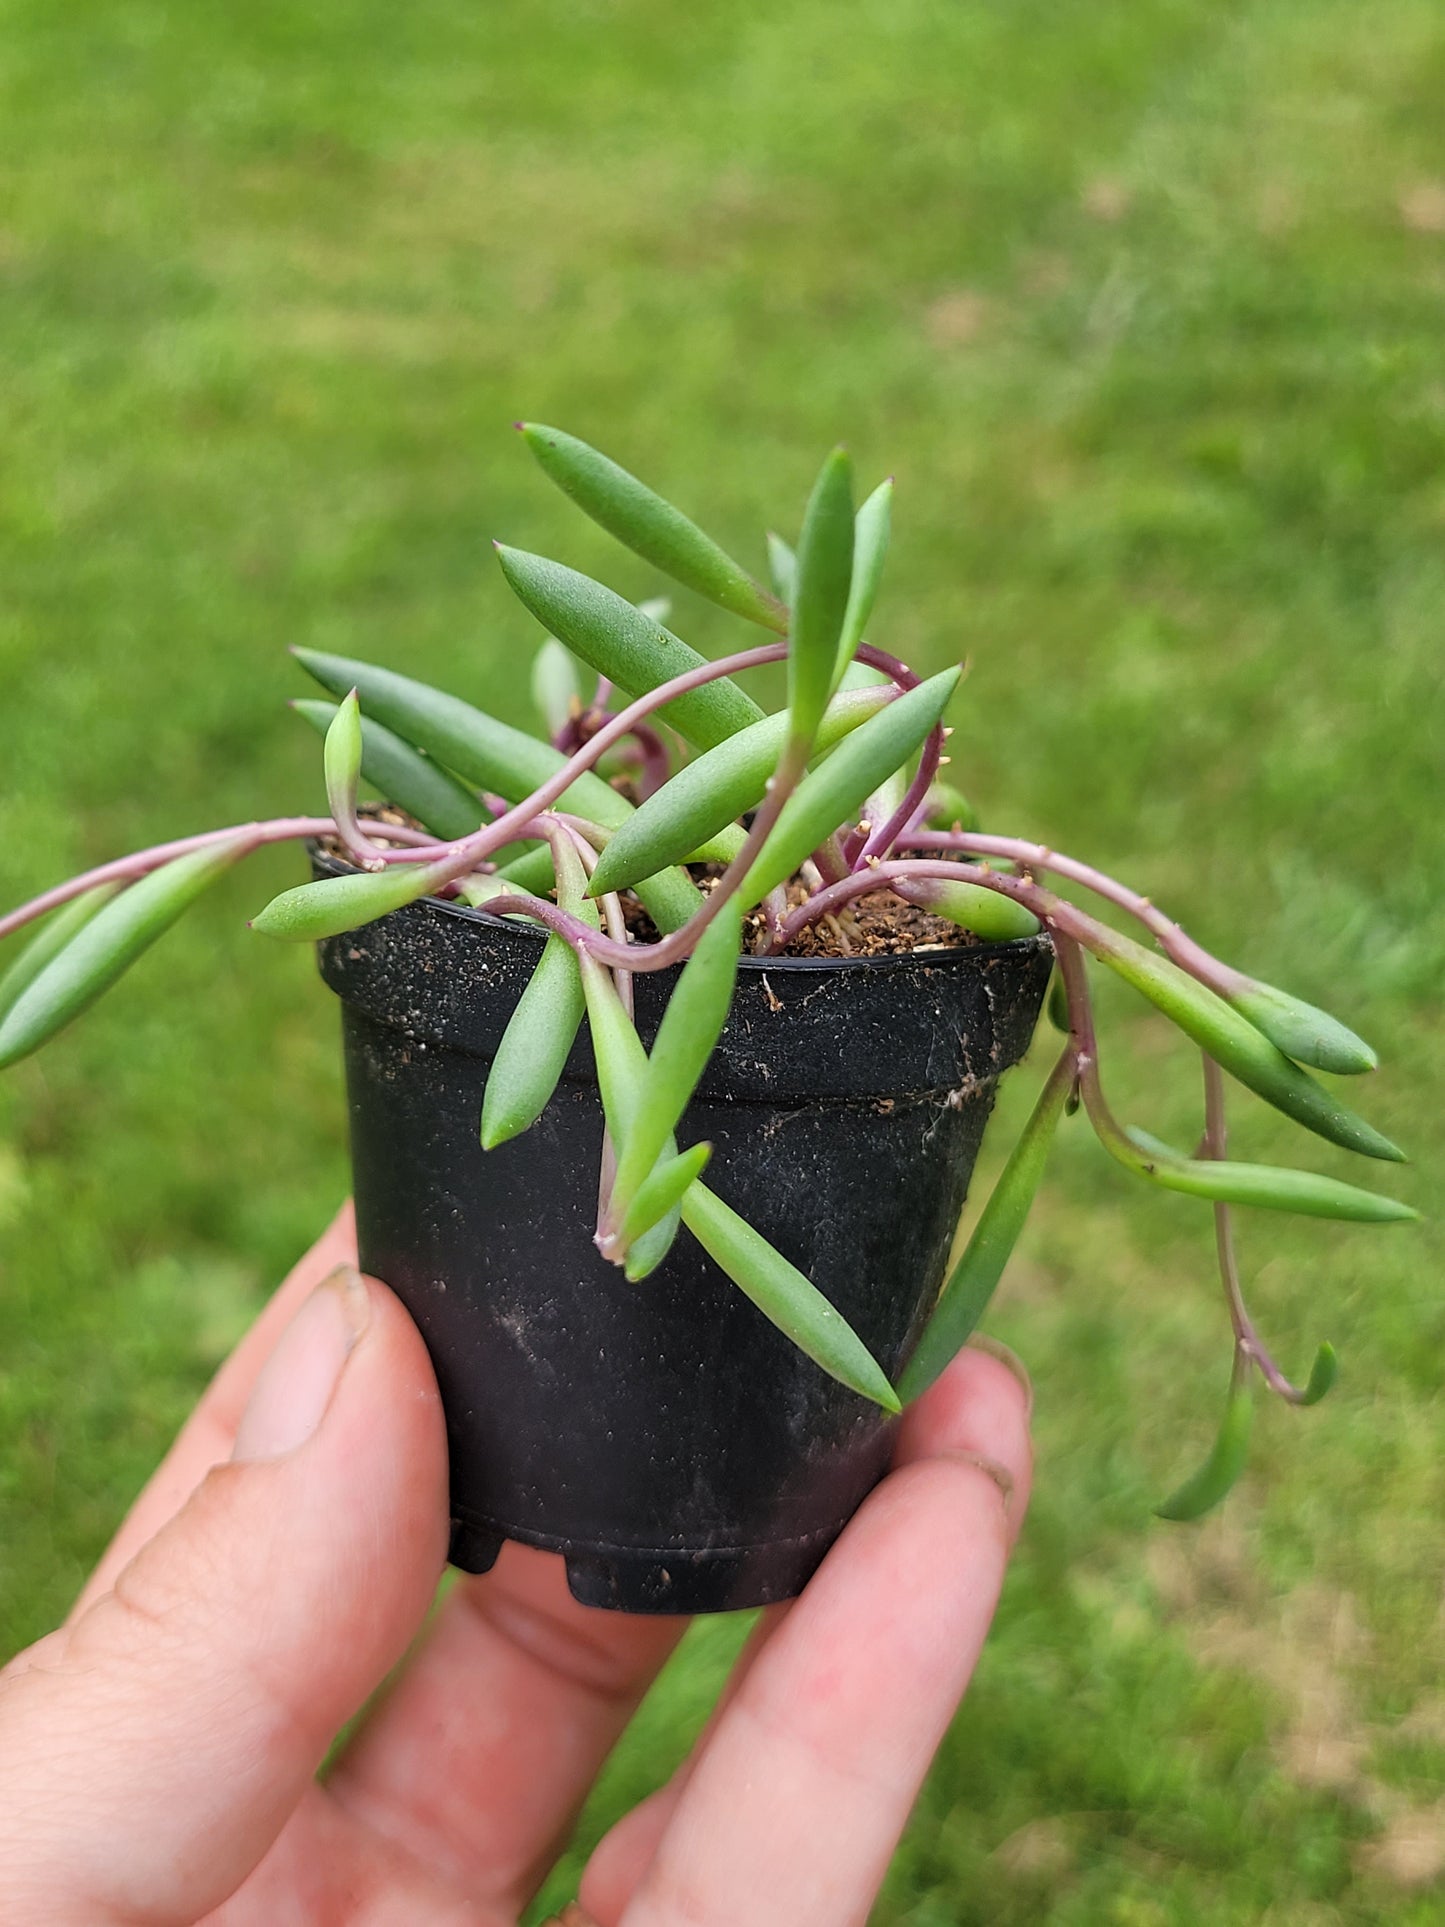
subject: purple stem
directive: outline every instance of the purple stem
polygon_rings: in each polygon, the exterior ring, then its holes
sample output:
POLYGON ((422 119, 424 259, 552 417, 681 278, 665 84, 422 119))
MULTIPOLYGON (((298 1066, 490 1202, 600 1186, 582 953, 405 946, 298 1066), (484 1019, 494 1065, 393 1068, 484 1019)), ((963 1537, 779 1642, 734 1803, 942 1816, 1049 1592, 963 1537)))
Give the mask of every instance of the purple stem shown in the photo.
MULTIPOLYGON (((1139 1153, 1114 1116, 1102 1092, 1092 1009, 1082 951, 1072 937, 1055 935, 1056 955, 1068 998, 1071 1038, 1078 1055, 1080 1084, 1090 1121, 1105 1147, 1117 1146, 1126 1165, 1137 1160, 1139 1153)), ((1300 1403, 1304 1394, 1280 1369, 1259 1334, 1244 1302, 1233 1243, 1231 1211, 1227 1203, 1214 1203, 1217 1255, 1235 1340, 1237 1372, 1245 1361, 1253 1361, 1272 1390, 1291 1402, 1300 1403)), ((1219 1066, 1207 1053, 1203 1055, 1206 1127, 1200 1153, 1208 1158, 1223 1159, 1228 1151, 1224 1080, 1219 1066)))
MULTIPOLYGON (((95 887, 110 882, 130 883, 173 859, 221 842, 248 834, 252 848, 297 839, 336 834, 337 826, 331 817, 295 817, 235 825, 162 844, 107 863, 64 882, 0 918, 0 941, 39 917, 95 887)), ((377 833, 399 842, 425 844, 429 852, 436 847, 431 836, 403 825, 377 824, 377 833)))
POLYGON ((918 768, 900 804, 886 821, 872 831, 851 864, 852 870, 858 871, 872 859, 887 855, 921 809, 938 771, 947 734, 941 722, 931 730, 924 744, 918 768))
POLYGON ((519 896, 492 898, 484 907, 494 915, 526 914, 612 970, 650 972, 666 968, 690 955, 704 931, 745 879, 805 767, 805 758, 794 749, 784 753, 754 818, 744 844, 687 924, 653 944, 633 944, 604 937, 553 903, 519 896))
MULTIPOLYGON (((450 853, 452 879, 476 868, 492 851, 517 838, 517 823, 525 823, 551 805, 582 774, 651 711, 677 696, 725 675, 786 658, 786 643, 761 646, 714 662, 704 663, 637 699, 595 735, 546 783, 500 818, 457 843, 436 845, 426 834, 396 828, 396 841, 427 844, 427 848, 450 853)), ((0 940, 39 915, 106 881, 131 881, 173 858, 254 829, 254 845, 338 832, 333 818, 283 818, 219 830, 146 849, 69 880, 0 919, 0 940)))
MULTIPOLYGON (((1291 1403, 1301 1403, 1304 1392, 1283 1373, 1261 1338, 1244 1301, 1233 1240, 1231 1212, 1227 1204, 1215 1203, 1214 1214, 1219 1269, 1227 1301, 1238 1354, 1254 1362, 1270 1388, 1291 1403)), ((1227 1153, 1227 1133, 1224 1080, 1219 1064, 1206 1053, 1202 1053, 1206 1123, 1202 1154, 1211 1159, 1223 1159, 1227 1153)))
POLYGON ((637 781, 639 800, 645 801, 665 785, 673 771, 667 747, 658 731, 650 725, 643 723, 631 733, 641 752, 641 764, 637 781))
MULTIPOLYGON (((640 753, 641 770, 639 788, 643 800, 664 784, 671 773, 671 759, 661 736, 651 724, 641 723, 631 733, 640 753)), ((607 710, 595 704, 570 719, 552 739, 553 747, 565 755, 572 756, 605 726, 610 718, 607 710)))
POLYGON ((773 947, 775 951, 785 946, 807 924, 874 890, 893 887, 899 881, 935 879, 978 883, 1024 904, 1052 930, 1058 922, 1082 932, 1087 927, 1091 946, 1098 933, 1107 934, 1106 930, 1070 904, 1029 881, 978 866, 933 859, 879 861, 818 892, 789 914, 773 947))
MULTIPOLYGON (((764 645, 695 667, 637 698, 580 748, 553 777, 492 823, 453 845, 437 845, 423 833, 388 825, 377 829, 395 841, 426 846, 450 854, 448 882, 475 869, 496 849, 517 838, 521 826, 550 807, 572 783, 658 707, 718 678, 786 659, 787 643, 764 645)), ((338 832, 332 818, 282 818, 208 832, 136 853, 73 878, 0 918, 0 940, 42 914, 107 881, 130 882, 176 856, 252 831, 252 846, 338 832)), ((628 947, 667 952, 655 962, 621 967, 660 969, 685 954, 745 874, 744 859, 750 864, 802 770, 799 766, 784 783, 786 755, 742 851, 691 922, 657 946, 628 947)), ((906 688, 918 682, 912 671, 884 652, 863 644, 857 655, 906 688)), ((585 925, 576 925, 580 935, 595 936, 585 925)), ((504 899, 526 905, 529 899, 504 899)))
POLYGON ((599 729, 549 780, 503 815, 452 848, 459 874, 519 835, 519 827, 554 804, 579 776, 590 770, 602 756, 657 708, 717 678, 786 658, 787 644, 765 645, 712 662, 703 663, 638 698, 599 729))
POLYGON ((1248 987, 1253 980, 1203 949, 1183 929, 1155 907, 1150 900, 1089 865, 1037 843, 970 832, 910 830, 901 838, 905 847, 956 850, 962 853, 1010 860, 1032 871, 1043 871, 1073 880, 1134 916, 1156 937, 1167 955, 1189 973, 1227 997, 1248 987))

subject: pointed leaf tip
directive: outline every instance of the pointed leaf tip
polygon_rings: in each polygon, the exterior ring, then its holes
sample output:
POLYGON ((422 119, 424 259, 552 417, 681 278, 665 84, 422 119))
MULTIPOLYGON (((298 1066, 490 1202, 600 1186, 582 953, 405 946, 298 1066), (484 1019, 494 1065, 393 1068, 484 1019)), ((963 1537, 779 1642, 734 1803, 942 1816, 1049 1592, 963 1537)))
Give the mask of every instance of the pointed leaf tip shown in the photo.
POLYGON ((1377 1054, 1369 1044, 1331 1014, 1267 983, 1253 982, 1227 1000, 1288 1057, 1311 1068, 1342 1075, 1358 1075, 1379 1067, 1377 1054))
POLYGON ((796 577, 788 655, 788 688, 791 737, 810 744, 834 684, 840 642, 853 574, 854 534, 851 465, 845 451, 836 448, 824 463, 811 494, 796 555, 796 577))
POLYGON ((522 430, 526 443, 545 473, 594 520, 639 555, 724 608, 779 633, 786 629, 786 614, 781 604, 694 522, 617 463, 577 438, 541 424, 525 423, 522 430))
POLYGON ((1302 1407, 1311 1406, 1321 1401, 1334 1386, 1338 1373, 1338 1361, 1336 1352, 1330 1342, 1324 1341, 1318 1348, 1307 1383, 1297 1402, 1302 1407))
POLYGON ((1246 1468, 1253 1413, 1252 1388, 1247 1370, 1235 1370, 1222 1423, 1208 1459, 1200 1469, 1156 1508, 1157 1517, 1186 1524, 1202 1517, 1226 1497, 1246 1468))

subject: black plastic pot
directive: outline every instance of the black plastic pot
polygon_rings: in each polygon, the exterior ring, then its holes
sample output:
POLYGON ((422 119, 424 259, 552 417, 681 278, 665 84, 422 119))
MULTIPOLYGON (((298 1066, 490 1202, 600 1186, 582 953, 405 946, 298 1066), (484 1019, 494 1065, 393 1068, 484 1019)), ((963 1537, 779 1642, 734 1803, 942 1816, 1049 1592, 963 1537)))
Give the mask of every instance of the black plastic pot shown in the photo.
MULTIPOLYGON (((828 1378, 753 1307, 683 1229, 659 1270, 634 1286, 593 1247, 602 1116, 585 1024, 554 1099, 530 1132, 489 1154, 478 1146, 478 1116, 488 1066, 542 944, 536 932, 430 899, 319 947, 322 977, 341 996, 361 1263, 399 1293, 427 1341, 441 1390, 450 1444, 453 1563, 486 1571, 507 1538, 564 1553, 571 1590, 584 1603, 636 1612, 712 1612, 790 1598, 800 1590, 889 1461, 896 1421, 828 1378)), ((1026 1049, 1049 976, 1051 949, 1041 940, 854 961, 744 960, 729 1022, 678 1138, 715 1144, 707 1181, 827 1293, 891 1374, 904 1361, 937 1292, 998 1078, 1026 1049)), ((673 981, 671 972, 636 979, 638 1029, 650 1041, 673 981)))

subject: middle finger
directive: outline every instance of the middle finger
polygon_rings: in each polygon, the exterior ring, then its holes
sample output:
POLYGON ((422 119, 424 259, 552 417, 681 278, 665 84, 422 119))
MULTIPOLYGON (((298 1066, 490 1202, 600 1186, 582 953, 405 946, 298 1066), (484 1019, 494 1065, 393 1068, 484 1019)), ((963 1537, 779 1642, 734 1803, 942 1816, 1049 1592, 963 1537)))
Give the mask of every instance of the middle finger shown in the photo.
POLYGON ((635 1617, 581 1606, 567 1591, 563 1560, 556 1556, 509 1543, 491 1573, 457 1583, 420 1651, 343 1756, 328 1785, 333 1796, 358 1816, 454 1877, 473 1898, 516 1910, 525 1905, 559 1854, 601 1766, 688 1622, 680 1617, 635 1617))

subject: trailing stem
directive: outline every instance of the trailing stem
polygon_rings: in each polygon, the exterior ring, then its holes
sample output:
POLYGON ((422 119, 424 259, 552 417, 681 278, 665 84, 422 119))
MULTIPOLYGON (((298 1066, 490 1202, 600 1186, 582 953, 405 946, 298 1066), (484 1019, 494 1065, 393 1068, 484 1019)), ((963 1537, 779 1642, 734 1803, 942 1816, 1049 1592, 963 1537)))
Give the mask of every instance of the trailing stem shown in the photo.
POLYGON ((903 848, 951 850, 964 854, 1011 861, 1028 873, 1045 872, 1077 883, 1136 918, 1159 942, 1166 954, 1191 974, 1224 996, 1248 987, 1254 980, 1210 954, 1147 898, 1102 871, 1047 846, 1024 840, 960 831, 934 831, 909 826, 897 839, 903 848))

